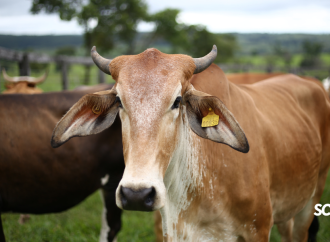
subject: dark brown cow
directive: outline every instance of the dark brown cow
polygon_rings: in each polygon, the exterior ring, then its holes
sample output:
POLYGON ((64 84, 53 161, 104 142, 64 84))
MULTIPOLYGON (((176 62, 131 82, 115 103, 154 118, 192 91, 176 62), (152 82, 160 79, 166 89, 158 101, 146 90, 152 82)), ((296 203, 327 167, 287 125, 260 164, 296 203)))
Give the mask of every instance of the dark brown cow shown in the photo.
POLYGON ((330 163, 330 104, 326 93, 320 86, 293 75, 285 75, 251 85, 239 86, 229 82, 220 68, 211 65, 211 73, 203 73, 216 57, 216 46, 208 55, 202 58, 193 58, 183 55, 167 55, 155 49, 149 49, 138 55, 117 57, 113 61, 102 58, 93 47, 92 56, 99 68, 117 80, 112 90, 87 95, 77 102, 57 125, 53 133, 52 144, 56 148, 74 136, 85 136, 98 133, 112 125, 118 112, 122 122, 123 146, 126 168, 116 192, 116 204, 123 209, 144 211, 161 210, 165 241, 268 241, 271 228, 276 223, 284 241, 307 241, 308 229, 313 219, 314 206, 321 197, 330 163), (200 76, 191 79, 193 73, 200 76))
MULTIPOLYGON (((115 190, 121 178, 124 168, 121 136, 120 121, 116 120, 114 126, 103 133, 82 139, 75 139, 59 149, 53 149, 49 143, 51 134, 56 123, 69 109, 75 102, 85 94, 110 88, 110 85, 104 85, 92 89, 81 91, 58 92, 34 95, 25 95, 17 94, 0 96, 0 213, 10 212, 38 214, 61 212, 75 206, 101 187, 105 204, 100 242, 112 242, 121 226, 121 210, 115 205, 115 190)), ((0 219, 0 242, 5 241, 0 219)))

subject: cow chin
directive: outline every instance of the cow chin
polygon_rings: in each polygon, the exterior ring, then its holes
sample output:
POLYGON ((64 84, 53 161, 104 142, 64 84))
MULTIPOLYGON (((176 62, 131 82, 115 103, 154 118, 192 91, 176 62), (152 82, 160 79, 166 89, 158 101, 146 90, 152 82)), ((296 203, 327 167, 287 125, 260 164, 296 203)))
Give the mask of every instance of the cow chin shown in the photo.
POLYGON ((153 211, 161 209, 165 203, 165 195, 166 191, 165 186, 162 179, 147 179, 143 177, 139 179, 133 179, 130 177, 129 179, 125 179, 125 173, 123 178, 119 184, 116 191, 116 203, 118 207, 125 210, 144 211, 153 211))

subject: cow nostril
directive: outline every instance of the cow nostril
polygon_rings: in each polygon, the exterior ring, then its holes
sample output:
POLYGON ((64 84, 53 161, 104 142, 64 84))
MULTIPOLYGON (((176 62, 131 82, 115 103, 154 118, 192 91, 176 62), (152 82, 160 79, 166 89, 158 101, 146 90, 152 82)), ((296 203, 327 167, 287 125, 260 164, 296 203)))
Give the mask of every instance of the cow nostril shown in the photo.
POLYGON ((154 187, 152 187, 150 192, 147 196, 146 201, 145 199, 145 204, 148 206, 152 206, 154 202, 155 198, 156 192, 154 187))
POLYGON ((123 206, 125 206, 127 203, 127 199, 124 193, 122 185, 120 191, 121 197, 121 201, 123 206))

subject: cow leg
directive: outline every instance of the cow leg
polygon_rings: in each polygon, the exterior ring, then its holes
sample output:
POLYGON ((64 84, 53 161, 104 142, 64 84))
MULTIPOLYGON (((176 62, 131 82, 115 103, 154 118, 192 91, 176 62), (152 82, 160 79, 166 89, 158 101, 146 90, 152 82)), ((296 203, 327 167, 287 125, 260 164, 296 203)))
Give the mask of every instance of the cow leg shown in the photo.
POLYGON ((20 214, 19 221, 18 219, 19 224, 23 224, 22 225, 29 221, 30 219, 30 215, 28 214, 20 214))
POLYGON ((308 232, 308 242, 316 242, 317 240, 316 238, 318 230, 319 230, 319 224, 318 217, 314 216, 314 218, 311 225, 310 226, 308 232))
POLYGON ((312 222, 314 215, 314 209, 313 211, 314 205, 314 200, 313 198, 309 200, 309 201, 303 209, 303 210, 298 213, 294 218, 293 238, 293 242, 307 242, 308 236, 308 230, 312 222))
POLYGON ((0 242, 5 242, 5 237, 3 229, 1 216, 2 206, 2 200, 0 195, 0 242))
POLYGON ((293 226, 294 222, 293 219, 291 219, 286 222, 276 224, 276 225, 281 236, 281 242, 292 242, 292 238, 293 226))
POLYGON ((1 213, 0 214, 0 242, 5 242, 5 238, 2 224, 1 213))
POLYGON ((100 242, 112 242, 116 241, 116 236, 119 231, 121 228, 121 216, 122 210, 117 207, 115 199, 115 192, 120 180, 114 181, 109 180, 103 187, 101 191, 103 199, 104 205, 102 217, 102 225, 100 237, 100 242))
POLYGON ((155 223, 154 228, 156 236, 156 242, 163 242, 163 235, 162 224, 162 220, 161 216, 160 211, 155 211, 154 214, 154 219, 155 223))

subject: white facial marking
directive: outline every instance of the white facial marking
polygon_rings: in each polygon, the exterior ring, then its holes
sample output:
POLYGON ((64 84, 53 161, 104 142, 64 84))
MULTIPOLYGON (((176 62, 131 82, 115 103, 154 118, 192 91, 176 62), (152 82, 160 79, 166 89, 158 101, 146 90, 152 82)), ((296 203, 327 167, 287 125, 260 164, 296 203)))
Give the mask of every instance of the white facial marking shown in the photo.
POLYGON ((109 175, 107 174, 102 178, 101 179, 101 183, 103 186, 107 183, 109 179, 109 175))
POLYGON ((108 242, 107 236, 110 231, 110 227, 108 225, 106 217, 107 210, 105 206, 105 203, 104 198, 102 192, 100 192, 101 197, 102 197, 103 204, 102 221, 102 225, 99 240, 99 242, 108 242))

